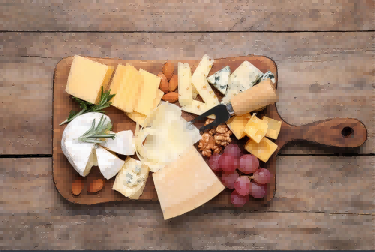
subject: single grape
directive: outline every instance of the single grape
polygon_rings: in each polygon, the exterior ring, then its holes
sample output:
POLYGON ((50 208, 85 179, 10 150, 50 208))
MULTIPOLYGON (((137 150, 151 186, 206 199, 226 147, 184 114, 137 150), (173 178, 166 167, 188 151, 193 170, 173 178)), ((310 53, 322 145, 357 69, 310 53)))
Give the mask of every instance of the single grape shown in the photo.
POLYGON ((251 195, 255 198, 262 198, 266 195, 267 189, 267 185, 262 185, 255 183, 251 182, 253 183, 250 183, 250 195, 251 195))
POLYGON ((239 176, 239 174, 235 171, 232 173, 222 173, 221 178, 222 183, 228 188, 230 189, 234 189, 234 184, 237 179, 239 176))
POLYGON ((221 155, 216 153, 210 157, 209 162, 209 166, 214 172, 221 171, 220 165, 219 164, 219 160, 221 155))
POLYGON ((256 183, 261 184, 266 184, 270 182, 271 176, 270 172, 268 170, 264 168, 260 168, 253 174, 253 178, 256 183))
POLYGON ((231 202, 234 206, 238 207, 242 207, 243 206, 247 203, 249 199, 249 195, 243 196, 238 194, 236 190, 232 192, 231 197, 231 202))
POLYGON ((250 179, 246 176, 241 176, 239 177, 238 177, 234 184, 234 188, 237 192, 240 195, 244 196, 249 195, 250 191, 250 179))
POLYGON ((223 172, 228 173, 232 173, 238 168, 239 158, 231 155, 227 153, 223 153, 225 154, 222 154, 219 160, 219 165, 223 172))
POLYGON ((247 154, 240 157, 240 163, 238 169, 245 174, 249 174, 253 173, 257 170, 259 166, 259 162, 258 158, 253 155, 249 154, 247 154))
POLYGON ((225 147, 224 152, 224 153, 228 154, 232 156, 240 157, 241 153, 241 151, 239 147, 237 146, 239 145, 233 144, 229 144, 229 145, 225 147))

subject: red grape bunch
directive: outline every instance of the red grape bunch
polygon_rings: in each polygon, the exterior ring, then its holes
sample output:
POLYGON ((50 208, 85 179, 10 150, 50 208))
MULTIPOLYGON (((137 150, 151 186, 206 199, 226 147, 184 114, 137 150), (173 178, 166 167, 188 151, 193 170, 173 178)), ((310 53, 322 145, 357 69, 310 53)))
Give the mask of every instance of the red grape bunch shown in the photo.
POLYGON ((210 168, 220 177, 221 172, 221 181, 228 189, 234 189, 231 195, 231 201, 234 206, 240 207, 246 204, 249 199, 249 195, 255 198, 263 198, 267 192, 267 184, 270 182, 271 176, 270 172, 264 168, 259 168, 259 159, 253 155, 249 154, 241 155, 241 149, 235 144, 229 144, 221 155, 217 154, 212 155, 209 161, 210 168))

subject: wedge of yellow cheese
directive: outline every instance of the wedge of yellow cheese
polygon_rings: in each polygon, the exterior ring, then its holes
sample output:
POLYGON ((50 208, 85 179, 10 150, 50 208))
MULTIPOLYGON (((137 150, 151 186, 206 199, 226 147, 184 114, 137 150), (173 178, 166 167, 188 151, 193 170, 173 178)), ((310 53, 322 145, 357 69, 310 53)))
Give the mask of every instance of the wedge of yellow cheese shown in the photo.
MULTIPOLYGON (((146 120, 147 116, 137 112, 133 111, 134 112, 126 113, 128 116, 128 117, 143 127, 145 126, 144 124, 145 118, 146 120)), ((153 109, 157 107, 159 104, 164 94, 164 92, 159 89, 157 92, 158 92, 157 96, 154 101, 154 105, 153 109)))
POLYGON ((261 143, 257 143, 251 139, 249 139, 245 146, 245 148, 248 152, 252 154, 264 162, 267 162, 268 160, 271 156, 276 150, 278 146, 270 140, 265 137, 259 142, 261 143))
POLYGON ((213 198, 226 188, 223 185, 206 163, 199 152, 192 146, 177 160, 169 164, 160 171, 153 173, 153 178, 158 197, 163 213, 164 219, 172 218, 190 211, 204 204, 213 198))
POLYGON ((244 131, 247 123, 250 120, 251 116, 250 114, 243 114, 245 115, 236 116, 232 117, 227 123, 227 125, 233 133, 237 139, 241 139, 246 135, 244 131))
POLYGON ((267 132, 268 126, 267 122, 262 120, 261 120, 255 116, 252 116, 245 126, 245 130, 244 131, 247 136, 257 143, 261 143, 259 142, 263 139, 267 132))
POLYGON ((70 70, 66 87, 66 92, 71 95, 83 100, 94 104, 98 104, 102 88, 102 86, 105 91, 108 87, 109 82, 114 70, 114 67, 105 65, 80 56, 76 55, 73 60, 72 65, 70 70))
POLYGON ((137 99, 140 94, 141 90, 141 86, 143 85, 143 77, 134 66, 128 65, 124 66, 120 64, 116 67, 116 71, 110 87, 112 94, 116 94, 112 99, 112 105, 117 108, 125 112, 130 112, 134 111, 135 106, 137 99))
POLYGON ((281 128, 282 122, 282 121, 275 120, 265 116, 262 119, 262 120, 267 122, 268 126, 268 131, 267 129, 266 137, 272 138, 273 139, 277 139, 278 136, 281 128))
POLYGON ((137 99, 137 102, 134 111, 146 115, 146 116, 150 114, 154 107, 154 101, 156 98, 158 93, 157 90, 158 90, 161 79, 161 78, 142 69, 140 69, 139 72, 143 77, 143 83, 141 86, 141 91, 139 95, 136 99, 137 99))

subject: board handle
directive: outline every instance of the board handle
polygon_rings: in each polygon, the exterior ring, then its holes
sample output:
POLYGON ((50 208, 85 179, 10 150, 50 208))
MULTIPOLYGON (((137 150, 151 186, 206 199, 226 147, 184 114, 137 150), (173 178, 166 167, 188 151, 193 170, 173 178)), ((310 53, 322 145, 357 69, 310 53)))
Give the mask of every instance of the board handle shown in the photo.
POLYGON ((333 118, 322 121, 318 121, 310 124, 308 124, 298 127, 298 133, 295 135, 294 140, 305 140, 315 142, 321 144, 333 146, 338 147, 359 147, 366 141, 367 137, 367 131, 363 123, 356 119, 348 118, 333 118))

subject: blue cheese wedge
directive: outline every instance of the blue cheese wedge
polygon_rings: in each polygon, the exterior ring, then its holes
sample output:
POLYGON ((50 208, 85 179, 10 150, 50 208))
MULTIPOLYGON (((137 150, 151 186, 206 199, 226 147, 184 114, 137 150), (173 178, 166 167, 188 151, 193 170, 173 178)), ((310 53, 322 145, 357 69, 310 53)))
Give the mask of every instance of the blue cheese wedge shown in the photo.
POLYGON ((270 71, 266 72, 266 73, 262 75, 261 80, 260 82, 264 80, 269 79, 271 80, 274 85, 276 81, 275 76, 271 71, 270 71))
POLYGON ((248 61, 244 61, 230 76, 228 86, 228 88, 224 98, 223 97, 222 103, 227 103, 231 101, 232 96, 236 95, 249 89, 253 86, 255 82, 259 77, 263 75, 263 73, 248 61))
POLYGON ((116 177, 114 184, 112 189, 117 191, 127 197, 131 199, 138 199, 142 194, 148 178, 149 172, 149 167, 143 164, 139 161, 129 157, 127 157, 123 166, 120 171, 116 177))
POLYGON ((207 77, 207 81, 215 87, 218 91, 224 95, 225 95, 228 85, 229 79, 231 72, 231 70, 229 66, 227 66, 212 75, 208 78, 207 77))

